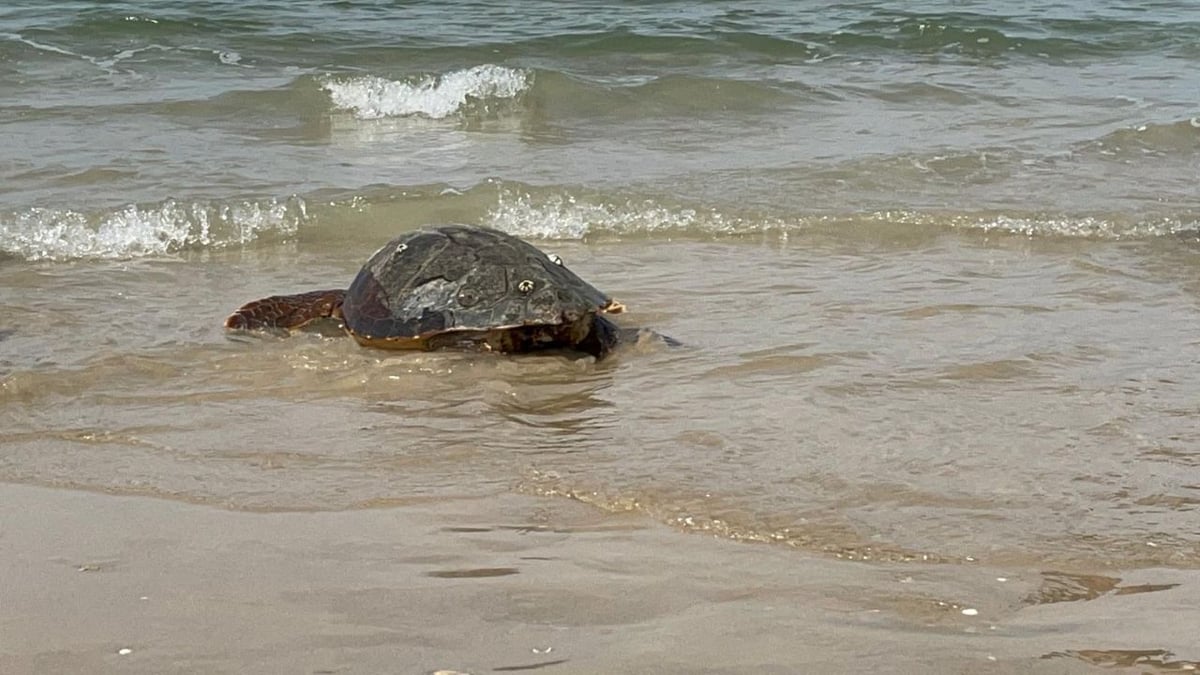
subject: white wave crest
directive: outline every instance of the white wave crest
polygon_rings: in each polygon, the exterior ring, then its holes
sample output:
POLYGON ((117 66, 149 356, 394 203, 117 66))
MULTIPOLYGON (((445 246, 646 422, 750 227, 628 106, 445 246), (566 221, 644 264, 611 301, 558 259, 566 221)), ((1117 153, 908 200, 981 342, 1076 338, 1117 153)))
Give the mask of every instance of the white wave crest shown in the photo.
POLYGON ((322 83, 336 108, 352 111, 358 119, 367 119, 419 115, 435 119, 443 119, 459 112, 472 100, 501 99, 513 99, 530 87, 532 77, 527 71, 489 64, 485 64, 436 76, 427 76, 412 82, 395 81, 373 76, 363 76, 347 78, 327 78, 322 83))
POLYGON ((868 227, 933 227, 1040 238, 1077 238, 1107 240, 1142 239, 1172 236, 1200 237, 1200 222, 1194 214, 1150 217, 1017 213, 943 213, 900 210, 835 214, 809 214, 786 217, 747 213, 735 214, 716 210, 665 206, 652 200, 630 200, 619 203, 596 201, 563 193, 538 195, 502 187, 496 205, 486 213, 483 224, 523 237, 539 239, 579 239, 599 235, 628 235, 662 233, 687 233, 714 236, 771 234, 785 238, 791 233, 816 229, 831 231, 868 227))
POLYGON ((0 214, 0 252, 28 260, 52 260, 90 258, 124 258, 163 254, 192 246, 219 247, 250 242, 266 231, 292 235, 307 216, 306 203, 297 196, 282 200, 227 202, 179 202, 171 200, 152 206, 130 205, 114 211, 91 214, 70 210, 35 208, 16 213, 0 214))
POLYGON ((622 204, 599 203, 582 200, 570 195, 554 195, 541 199, 525 194, 502 193, 496 207, 489 211, 484 224, 523 237, 550 239, 581 239, 590 234, 629 234, 687 230, 712 234, 733 234, 785 230, 784 222, 771 218, 749 220, 711 210, 666 207, 651 200, 629 200, 622 204))

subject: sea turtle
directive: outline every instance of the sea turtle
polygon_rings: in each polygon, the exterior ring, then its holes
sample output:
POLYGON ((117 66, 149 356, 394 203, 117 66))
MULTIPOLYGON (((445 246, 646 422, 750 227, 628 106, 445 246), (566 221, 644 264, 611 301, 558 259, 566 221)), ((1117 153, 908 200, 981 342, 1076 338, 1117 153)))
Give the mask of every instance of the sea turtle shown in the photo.
POLYGON ((605 357, 624 337, 638 332, 619 328, 604 315, 622 311, 624 307, 565 267, 561 260, 510 234, 482 226, 448 225, 408 232, 392 240, 371 256, 346 291, 339 289, 267 297, 242 306, 224 321, 227 329, 296 329, 321 319, 336 321, 363 346, 397 349, 480 349, 490 351, 525 352, 554 348, 582 351, 599 359, 605 357))

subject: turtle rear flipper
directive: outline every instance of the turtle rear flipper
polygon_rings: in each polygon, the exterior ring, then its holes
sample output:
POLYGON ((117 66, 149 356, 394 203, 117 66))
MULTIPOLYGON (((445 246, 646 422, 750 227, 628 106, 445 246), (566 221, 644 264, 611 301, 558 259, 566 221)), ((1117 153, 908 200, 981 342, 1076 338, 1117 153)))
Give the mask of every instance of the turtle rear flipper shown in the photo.
POLYGON ((264 330, 277 329, 292 330, 301 328, 310 323, 321 319, 330 318, 341 322, 341 309, 345 295, 344 289, 313 291, 301 294, 272 296, 247 303, 230 315, 225 322, 225 327, 229 329, 252 330, 264 330))

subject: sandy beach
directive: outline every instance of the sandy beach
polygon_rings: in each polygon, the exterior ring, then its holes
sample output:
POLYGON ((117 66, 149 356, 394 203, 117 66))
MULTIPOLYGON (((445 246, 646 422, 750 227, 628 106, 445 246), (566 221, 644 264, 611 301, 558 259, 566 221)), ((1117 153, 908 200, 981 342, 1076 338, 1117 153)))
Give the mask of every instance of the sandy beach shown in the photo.
POLYGON ((1074 673, 1113 663, 1139 664, 1140 672, 1194 668, 1195 628, 1170 618, 1200 601, 1196 574, 1142 569, 1089 599, 1086 581, 1077 583, 1075 601, 1029 604, 1048 588, 1068 591, 1071 584, 1037 577, 998 579, 1003 570, 913 565, 874 565, 815 558, 776 546, 717 541, 578 505, 548 508, 545 499, 516 495, 491 503, 495 510, 482 515, 474 501, 346 512, 268 514, 235 512, 161 500, 6 485, 0 488, 6 514, 0 526, 0 671, 8 673, 426 673, 444 670, 472 673, 541 671, 559 673, 786 673, 807 672, 1074 673), (1164 652, 1120 651, 1150 636, 1164 652), (1151 594, 1120 590, 1175 585, 1151 594))

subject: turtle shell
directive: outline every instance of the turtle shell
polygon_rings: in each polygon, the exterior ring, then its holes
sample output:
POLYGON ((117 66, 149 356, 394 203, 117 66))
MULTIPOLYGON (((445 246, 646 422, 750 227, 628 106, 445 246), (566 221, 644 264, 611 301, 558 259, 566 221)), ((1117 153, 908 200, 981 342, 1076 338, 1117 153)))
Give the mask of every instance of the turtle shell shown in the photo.
POLYGON ((508 234, 488 228, 452 225, 416 231, 397 237, 378 250, 361 269, 347 291, 341 310, 346 327, 361 343, 393 348, 422 348, 434 337, 455 333, 475 333, 525 327, 573 325, 613 305, 611 298, 529 243, 508 234))

